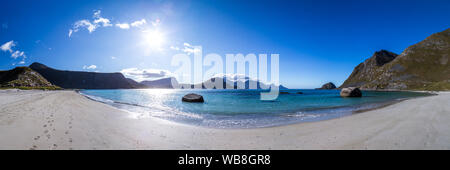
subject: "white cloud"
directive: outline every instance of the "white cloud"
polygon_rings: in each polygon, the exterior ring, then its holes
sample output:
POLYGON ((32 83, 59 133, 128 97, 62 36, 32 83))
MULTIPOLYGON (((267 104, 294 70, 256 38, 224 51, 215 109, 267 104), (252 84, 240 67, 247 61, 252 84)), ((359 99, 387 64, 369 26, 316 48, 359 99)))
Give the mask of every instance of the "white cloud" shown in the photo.
POLYGON ((200 49, 195 47, 195 46, 190 45, 190 44, 185 42, 184 44, 183 42, 183 48, 175 47, 177 46, 170 46, 170 49, 177 51, 182 51, 188 54, 189 55, 193 53, 201 51, 200 50, 200 49))
POLYGON ((5 52, 8 51, 11 53, 13 52, 12 49, 13 46, 14 48, 15 44, 13 40, 12 40, 8 42, 7 42, 0 46, 0 49, 5 52))
POLYGON ((88 66, 84 65, 86 66, 83 66, 83 69, 95 69, 98 67, 96 65, 92 65, 88 66))
POLYGON ((24 52, 22 51, 15 51, 15 52, 11 54, 11 57, 15 59, 16 59, 20 57, 24 56, 24 52))
POLYGON ((88 33, 92 33, 97 27, 97 25, 92 24, 90 21, 86 20, 79 20, 81 21, 77 21, 75 24, 75 27, 73 28, 78 29, 80 27, 84 27, 90 32, 88 33))
POLYGON ((71 29, 70 28, 68 36, 71 37, 72 33, 73 33, 73 30, 71 29))
POLYGON ((69 29, 69 37, 71 37, 73 33, 77 32, 81 29, 84 28, 88 30, 90 34, 91 33, 94 32, 97 28, 102 27, 107 27, 112 26, 109 19, 101 17, 101 12, 100 10, 96 10, 94 13, 93 18, 94 19, 92 22, 86 19, 81 19, 83 20, 76 21, 71 29, 69 29))
POLYGON ((112 26, 112 24, 110 24, 110 20, 106 18, 101 17, 101 12, 100 10, 96 10, 94 13, 94 14, 93 18, 95 19, 94 22, 96 24, 102 23, 102 26, 105 27, 112 26))
POLYGON ((146 80, 154 80, 163 78, 174 77, 174 74, 167 70, 155 69, 145 69, 131 68, 127 68, 129 69, 125 69, 121 70, 121 72, 125 77, 133 79, 136 81, 140 82, 146 80))
POLYGON ((199 50, 201 49, 194 47, 196 46, 193 46, 188 43, 184 43, 183 46, 184 44, 184 49, 182 51, 188 54, 192 54, 193 53, 201 51, 199 50))
POLYGON ((115 25, 115 26, 120 28, 123 29, 129 29, 130 27, 131 26, 127 23, 118 23, 116 24, 115 25))
POLYGON ((114 56, 111 56, 111 59, 116 60, 114 59, 118 59, 114 56))
POLYGON ((136 21, 132 23, 131 24, 132 27, 140 27, 142 25, 146 24, 146 20, 145 19, 141 19, 143 20, 136 21))
POLYGON ((77 32, 81 29, 79 28, 86 28, 89 32, 90 33, 94 32, 97 27, 98 26, 93 24, 88 20, 80 20, 76 22, 75 23, 72 29, 69 30, 69 37, 71 37, 73 33, 77 32))
MULTIPOLYGON (((101 14, 102 10, 94 10, 94 15, 93 13, 92 19, 84 19, 76 21, 69 30, 68 33, 69 38, 75 33, 83 29, 84 29, 88 30, 90 34, 91 33, 101 27, 108 27, 113 26, 110 19, 102 17, 101 14)), ((145 19, 140 19, 142 20, 137 20, 133 22, 117 22, 114 26, 119 28, 122 29, 127 30, 131 28, 132 27, 143 28, 141 27, 147 24, 147 20, 145 19)), ((152 26, 155 27, 159 26, 161 23, 160 19, 155 19, 157 20, 151 21, 152 26)))
POLYGON ((101 10, 94 10, 94 15, 93 13, 94 18, 99 18, 101 13, 101 10))
POLYGON ((95 20, 94 21, 95 24, 102 23, 102 26, 105 27, 112 26, 112 24, 110 24, 110 20, 105 18, 99 18, 95 20))
POLYGON ((0 46, 0 49, 5 52, 9 52, 11 54, 11 58, 16 59, 20 57, 22 57, 22 61, 18 64, 23 64, 25 63, 25 59, 27 58, 24 52, 24 51, 17 50, 13 50, 13 46, 14 48, 16 45, 16 43, 12 40, 8 42, 7 42, 0 46))

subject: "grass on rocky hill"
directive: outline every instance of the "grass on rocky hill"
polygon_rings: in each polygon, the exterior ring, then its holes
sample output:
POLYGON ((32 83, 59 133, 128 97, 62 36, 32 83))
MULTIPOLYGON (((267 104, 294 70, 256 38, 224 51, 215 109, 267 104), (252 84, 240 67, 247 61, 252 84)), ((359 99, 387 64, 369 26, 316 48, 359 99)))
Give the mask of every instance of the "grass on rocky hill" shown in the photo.
POLYGON ((39 87, 28 87, 22 86, 20 87, 0 87, 1 90, 8 89, 13 89, 28 90, 62 90, 64 89, 56 86, 50 87, 51 86, 39 87))

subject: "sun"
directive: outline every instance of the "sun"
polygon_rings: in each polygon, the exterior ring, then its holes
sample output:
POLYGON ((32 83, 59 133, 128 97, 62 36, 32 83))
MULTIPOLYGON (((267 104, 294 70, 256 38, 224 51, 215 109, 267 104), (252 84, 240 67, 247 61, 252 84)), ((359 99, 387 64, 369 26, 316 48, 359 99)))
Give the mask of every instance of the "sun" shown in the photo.
POLYGON ((157 49, 157 50, 161 49, 163 45, 165 42, 165 38, 164 34, 157 30, 146 30, 148 31, 143 31, 143 37, 145 45, 153 49, 157 49))

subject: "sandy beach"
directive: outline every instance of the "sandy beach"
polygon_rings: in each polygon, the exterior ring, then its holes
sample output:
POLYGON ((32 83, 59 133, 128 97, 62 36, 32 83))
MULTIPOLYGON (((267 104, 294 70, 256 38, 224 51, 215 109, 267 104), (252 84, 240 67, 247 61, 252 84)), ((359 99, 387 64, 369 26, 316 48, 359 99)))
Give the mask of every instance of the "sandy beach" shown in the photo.
POLYGON ((408 100, 382 108, 336 119, 317 122, 296 124, 277 127, 250 129, 214 129, 181 124, 155 118, 148 118, 136 119, 131 117, 129 113, 105 104, 93 101, 73 91, 42 91, 0 90, 0 149, 76 149, 223 149, 450 149, 450 92, 439 92, 438 95, 408 100))

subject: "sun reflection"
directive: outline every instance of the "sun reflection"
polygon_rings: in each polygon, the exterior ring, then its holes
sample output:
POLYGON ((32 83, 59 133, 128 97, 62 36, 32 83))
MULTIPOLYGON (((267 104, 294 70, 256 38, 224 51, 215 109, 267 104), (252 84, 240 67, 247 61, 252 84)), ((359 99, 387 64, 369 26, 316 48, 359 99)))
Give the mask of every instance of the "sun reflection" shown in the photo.
POLYGON ((173 89, 143 89, 143 91, 144 91, 148 94, 158 96, 165 96, 173 93, 176 91, 173 89))

